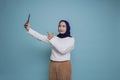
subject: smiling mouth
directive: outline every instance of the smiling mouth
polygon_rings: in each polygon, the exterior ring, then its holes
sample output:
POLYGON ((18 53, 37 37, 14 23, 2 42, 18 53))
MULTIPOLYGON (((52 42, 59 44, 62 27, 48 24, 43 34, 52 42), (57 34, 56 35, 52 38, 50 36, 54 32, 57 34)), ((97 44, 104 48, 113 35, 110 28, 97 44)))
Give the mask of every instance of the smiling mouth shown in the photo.
POLYGON ((61 30, 59 30, 59 32, 64 32, 61 30))

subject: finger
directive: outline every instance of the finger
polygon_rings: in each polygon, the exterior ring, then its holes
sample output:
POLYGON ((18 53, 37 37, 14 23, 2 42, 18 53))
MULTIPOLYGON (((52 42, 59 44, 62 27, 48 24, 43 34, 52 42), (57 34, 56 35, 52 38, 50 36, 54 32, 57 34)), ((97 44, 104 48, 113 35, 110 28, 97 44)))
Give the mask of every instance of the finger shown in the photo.
POLYGON ((26 24, 24 24, 24 26, 29 26, 26 24))
POLYGON ((49 35, 49 32, 46 33, 49 35))
POLYGON ((51 34, 54 35, 54 33, 51 34))
POLYGON ((29 24, 28 20, 26 23, 27 24, 29 24))
POLYGON ((28 24, 23 25, 26 26, 28 26, 28 24))

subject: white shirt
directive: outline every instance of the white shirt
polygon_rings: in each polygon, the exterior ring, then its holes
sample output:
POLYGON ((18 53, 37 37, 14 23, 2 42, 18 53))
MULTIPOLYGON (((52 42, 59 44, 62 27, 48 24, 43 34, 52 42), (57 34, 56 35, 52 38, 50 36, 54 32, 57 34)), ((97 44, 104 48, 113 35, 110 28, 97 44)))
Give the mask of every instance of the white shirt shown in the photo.
POLYGON ((74 46, 74 38, 70 37, 62 38, 58 38, 60 37, 55 36, 51 39, 49 40, 46 35, 43 35, 30 28, 28 32, 28 33, 39 40, 40 40, 52 45, 52 50, 51 54, 50 59, 54 61, 63 61, 70 60, 70 52, 73 50, 74 46))

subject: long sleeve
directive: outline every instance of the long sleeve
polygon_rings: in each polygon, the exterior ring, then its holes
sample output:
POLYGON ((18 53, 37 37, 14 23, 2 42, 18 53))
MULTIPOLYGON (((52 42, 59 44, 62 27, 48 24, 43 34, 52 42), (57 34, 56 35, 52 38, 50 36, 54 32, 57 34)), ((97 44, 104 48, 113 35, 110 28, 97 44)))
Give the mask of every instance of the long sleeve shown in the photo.
POLYGON ((47 37, 47 36, 41 34, 34 30, 30 28, 28 32, 28 33, 39 40, 44 42, 49 43, 49 41, 47 37))
POLYGON ((58 37, 54 37, 50 40, 49 40, 52 45, 57 51, 63 55, 68 53, 71 52, 74 47, 74 38, 65 39, 61 44, 60 41, 56 38, 58 37))

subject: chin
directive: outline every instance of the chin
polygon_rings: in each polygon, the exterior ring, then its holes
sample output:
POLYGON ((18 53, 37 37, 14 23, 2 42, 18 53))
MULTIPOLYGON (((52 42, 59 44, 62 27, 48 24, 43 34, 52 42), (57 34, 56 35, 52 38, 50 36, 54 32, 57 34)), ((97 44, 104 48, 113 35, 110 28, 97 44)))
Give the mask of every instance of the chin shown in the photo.
POLYGON ((60 32, 60 34, 64 34, 64 32, 60 32))

